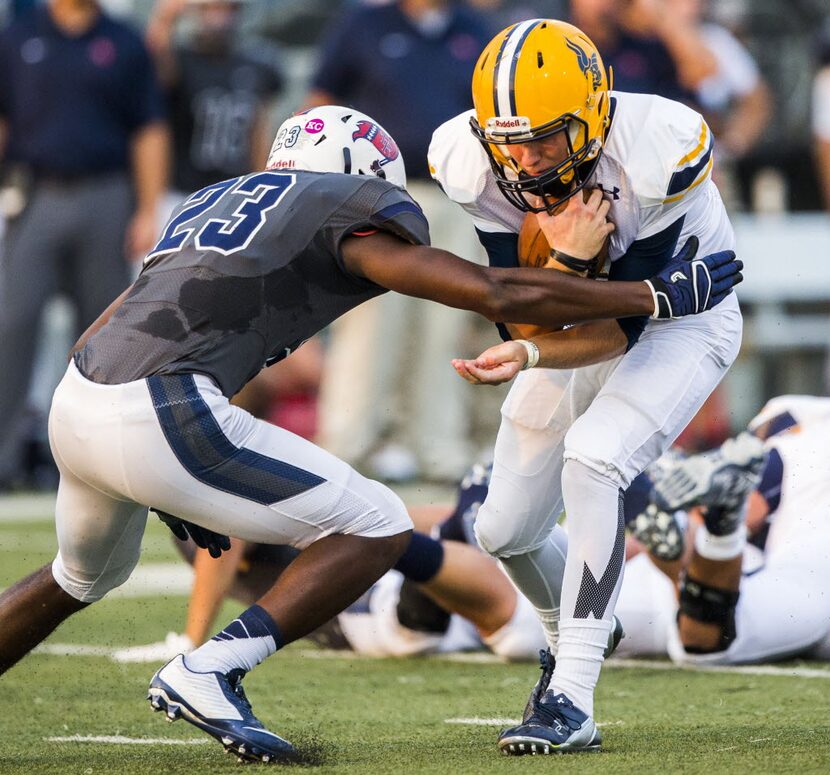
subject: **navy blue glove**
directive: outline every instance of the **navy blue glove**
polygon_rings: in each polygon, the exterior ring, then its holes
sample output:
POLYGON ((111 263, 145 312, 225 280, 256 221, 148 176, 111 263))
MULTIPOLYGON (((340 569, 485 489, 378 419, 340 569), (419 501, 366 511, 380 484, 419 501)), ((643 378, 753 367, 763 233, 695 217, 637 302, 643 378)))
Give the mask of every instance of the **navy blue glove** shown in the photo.
POLYGON ((198 547, 208 550, 211 557, 216 558, 220 557, 222 552, 230 549, 230 538, 164 512, 156 508, 151 508, 161 521, 168 526, 173 533, 179 540, 186 541, 191 538, 198 547))
POLYGON ((655 304, 655 310, 651 317, 657 319, 673 319, 705 311, 720 303, 743 278, 741 272, 743 262, 735 259, 734 251, 722 251, 695 259, 699 243, 697 237, 691 236, 681 250, 664 269, 645 282, 650 286, 655 304))

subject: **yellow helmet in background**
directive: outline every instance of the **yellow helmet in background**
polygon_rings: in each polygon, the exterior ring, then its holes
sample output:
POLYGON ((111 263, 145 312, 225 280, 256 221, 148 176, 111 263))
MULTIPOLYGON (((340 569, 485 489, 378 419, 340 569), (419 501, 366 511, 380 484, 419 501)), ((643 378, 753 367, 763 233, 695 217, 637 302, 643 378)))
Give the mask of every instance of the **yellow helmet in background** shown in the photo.
POLYGON ((513 205, 524 211, 550 211, 585 186, 600 157, 609 121, 609 81, 598 50, 581 30, 564 22, 548 19, 533 19, 508 27, 494 37, 481 54, 475 68, 472 87, 476 116, 471 121, 472 130, 487 152, 500 189, 513 205), (564 132, 569 154, 558 167, 535 176, 529 175, 511 158, 507 146, 552 136, 564 132), (534 206, 528 195, 542 197, 545 206, 534 206))

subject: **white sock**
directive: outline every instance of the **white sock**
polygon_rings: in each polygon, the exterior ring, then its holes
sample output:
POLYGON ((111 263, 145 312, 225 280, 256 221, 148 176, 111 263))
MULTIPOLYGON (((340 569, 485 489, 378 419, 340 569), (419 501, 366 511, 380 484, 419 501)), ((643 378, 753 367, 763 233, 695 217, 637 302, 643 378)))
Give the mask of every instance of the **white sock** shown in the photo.
POLYGON ((283 646, 283 638, 275 622, 260 606, 255 605, 248 609, 210 640, 186 656, 185 663, 188 668, 196 672, 218 672, 224 674, 237 669, 247 672, 283 646))
POLYGON ((559 629, 559 648, 551 688, 556 693, 565 693, 575 706, 590 716, 594 714, 594 691, 600 672, 612 622, 608 620, 569 619, 561 621, 559 629))
POLYGON ((709 533, 704 525, 700 526, 695 535, 695 550, 701 557, 711 560, 727 560, 735 557, 742 553, 746 543, 747 530, 745 524, 741 523, 736 532, 723 536, 715 536, 709 533))

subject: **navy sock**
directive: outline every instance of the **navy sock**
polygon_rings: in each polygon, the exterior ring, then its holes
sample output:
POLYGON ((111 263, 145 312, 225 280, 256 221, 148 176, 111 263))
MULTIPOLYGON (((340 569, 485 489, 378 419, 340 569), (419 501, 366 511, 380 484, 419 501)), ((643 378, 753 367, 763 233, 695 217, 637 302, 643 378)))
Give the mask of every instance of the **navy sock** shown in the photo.
POLYGON ((435 577, 443 564, 444 554, 444 549, 440 541, 431 538, 423 534, 415 532, 412 536, 410 543, 405 551, 394 567, 408 579, 418 583, 425 583, 435 577))

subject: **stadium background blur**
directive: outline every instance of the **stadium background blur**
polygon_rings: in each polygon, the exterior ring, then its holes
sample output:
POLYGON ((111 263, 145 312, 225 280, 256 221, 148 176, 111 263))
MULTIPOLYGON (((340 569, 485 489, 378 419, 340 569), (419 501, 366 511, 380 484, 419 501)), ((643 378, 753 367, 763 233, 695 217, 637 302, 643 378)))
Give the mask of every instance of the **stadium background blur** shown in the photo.
MULTIPOLYGON (((738 253, 747 266, 740 296, 746 321, 742 351, 691 445, 716 444, 732 429, 741 427, 769 397, 785 393, 828 394, 830 390, 830 284, 825 266, 830 248, 830 80, 830 15, 825 0, 710 0, 704 17, 730 31, 750 52, 769 91, 771 108, 757 142, 742 155, 721 152, 720 186, 732 214, 738 238, 738 253)), ((248 0, 244 5, 240 35, 251 41, 264 40, 277 47, 285 81, 283 89, 268 109, 271 130, 305 101, 327 28, 345 9, 362 4, 353 0, 248 0)), ((43 459, 45 444, 41 422, 65 363, 61 355, 71 343, 72 309, 66 299, 56 298, 44 314, 42 343, 30 392, 33 419, 24 487, 50 488, 55 481, 43 459)), ((519 19, 540 16, 567 17, 568 5, 564 0, 465 0, 490 19, 493 31, 519 19)), ((474 449, 485 450, 494 440, 501 389, 475 390, 474 449)), ((104 11, 135 26, 142 35, 155 5, 153 0, 100 0, 104 11)), ((0 0, 0 24, 5 24, 37 0, 0 0)), ((493 328, 480 323, 470 339, 468 355, 494 340, 493 328)), ((658 0, 610 0, 620 5, 652 4, 658 0)), ((391 0, 365 0, 365 5, 382 5, 391 0)), ((671 0, 659 0, 661 8, 668 9, 671 0)), ((721 66, 730 69, 729 57, 721 66)), ((406 159, 409 168, 417 161, 406 159)))

